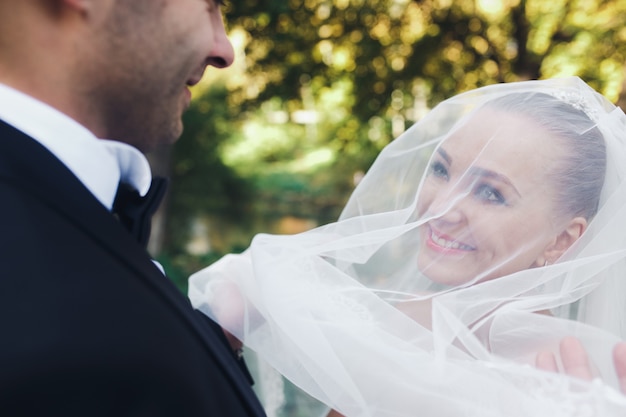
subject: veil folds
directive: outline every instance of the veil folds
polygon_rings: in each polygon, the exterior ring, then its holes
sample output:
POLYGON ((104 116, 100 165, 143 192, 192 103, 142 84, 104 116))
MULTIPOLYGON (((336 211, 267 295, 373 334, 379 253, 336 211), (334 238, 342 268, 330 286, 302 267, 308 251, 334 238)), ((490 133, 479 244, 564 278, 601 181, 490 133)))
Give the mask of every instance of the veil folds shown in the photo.
POLYGON ((297 235, 258 235, 244 254, 227 256, 189 278, 189 296, 193 305, 218 322, 287 378, 314 397, 347 416, 623 416, 626 412, 626 398, 619 392, 611 355, 613 345, 626 337, 626 115, 577 77, 557 79, 493 85, 457 95, 443 102, 384 149, 355 190, 338 221, 297 235), (576 336, 589 353, 597 378, 590 382, 535 368, 537 353, 552 352, 561 366, 559 343, 567 336, 576 336), (582 140, 597 140, 587 151, 578 152, 582 140), (586 173, 600 166, 601 176, 586 173))

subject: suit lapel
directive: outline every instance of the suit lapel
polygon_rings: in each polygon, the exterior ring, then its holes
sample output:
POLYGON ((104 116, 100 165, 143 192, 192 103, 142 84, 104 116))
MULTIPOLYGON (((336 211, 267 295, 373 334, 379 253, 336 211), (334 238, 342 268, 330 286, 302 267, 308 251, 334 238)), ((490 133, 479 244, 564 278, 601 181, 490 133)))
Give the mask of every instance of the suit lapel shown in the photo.
POLYGON ((242 396, 248 399, 248 404, 254 404, 257 414, 262 415, 251 389, 246 386, 238 368, 226 365, 233 362, 232 354, 209 328, 207 324, 198 319, 189 302, 168 279, 166 279, 152 262, 148 254, 89 191, 61 162, 44 147, 31 138, 0 120, 0 181, 12 183, 34 195, 44 203, 79 228, 95 242, 117 257, 131 269, 137 278, 143 280, 147 286, 160 293, 176 314, 189 325, 207 347, 210 354, 216 357, 218 363, 222 364, 223 371, 241 391, 242 396))

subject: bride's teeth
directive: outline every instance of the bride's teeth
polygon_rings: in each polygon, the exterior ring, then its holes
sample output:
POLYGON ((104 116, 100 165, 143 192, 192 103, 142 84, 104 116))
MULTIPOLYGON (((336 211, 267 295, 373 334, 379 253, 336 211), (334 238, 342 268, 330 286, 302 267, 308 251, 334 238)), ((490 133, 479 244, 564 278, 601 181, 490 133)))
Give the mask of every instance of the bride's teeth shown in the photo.
POLYGON ((432 235, 432 240, 440 246, 443 247, 450 249, 458 249, 469 250, 469 247, 466 246, 459 243, 455 241, 449 241, 439 237, 432 235))

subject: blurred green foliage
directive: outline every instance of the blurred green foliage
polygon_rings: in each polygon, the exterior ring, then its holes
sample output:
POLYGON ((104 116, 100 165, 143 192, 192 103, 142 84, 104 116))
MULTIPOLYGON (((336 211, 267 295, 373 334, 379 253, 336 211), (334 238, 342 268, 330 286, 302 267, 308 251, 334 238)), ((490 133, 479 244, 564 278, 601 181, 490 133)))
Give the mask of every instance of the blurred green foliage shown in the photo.
POLYGON ((359 176, 367 170, 381 148, 438 102, 459 92, 494 83, 572 75, 578 75, 614 102, 620 100, 626 59, 626 0, 335 0, 241 0, 227 5, 226 20, 238 55, 234 66, 225 70, 211 70, 195 92, 194 103, 184 119, 185 133, 173 149, 171 168, 172 182, 165 245, 159 257, 184 290, 187 275, 227 253, 244 250, 255 232, 294 232, 300 228, 335 220, 359 176), (282 230, 281 219, 288 217, 310 221, 282 230), (205 245, 189 246, 192 241, 205 238, 205 245))

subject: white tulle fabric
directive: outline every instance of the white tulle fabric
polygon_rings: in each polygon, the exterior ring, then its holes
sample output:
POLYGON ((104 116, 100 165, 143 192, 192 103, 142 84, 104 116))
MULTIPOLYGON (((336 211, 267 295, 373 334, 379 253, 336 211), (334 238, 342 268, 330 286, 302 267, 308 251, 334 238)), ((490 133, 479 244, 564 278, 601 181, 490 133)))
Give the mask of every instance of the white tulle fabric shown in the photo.
MULTIPOLYGON (((296 235, 282 236, 262 234, 255 237, 249 249, 241 255, 230 255, 189 278, 189 296, 194 306, 212 317, 302 390, 349 417, 448 416, 550 416, 626 416, 626 398, 619 393, 610 350, 626 333, 626 116, 578 78, 569 78, 495 85, 461 94, 438 105, 423 119, 386 147, 353 193, 338 222, 296 235), (454 286, 433 282, 419 266, 420 228, 442 213, 419 214, 418 207, 425 176, 432 175, 433 154, 454 132, 463 132, 466 121, 488 102, 511 93, 543 92, 587 113, 600 130, 606 143, 607 165, 598 211, 581 238, 557 260, 486 280, 482 273, 454 286), (559 363, 559 342, 568 335, 579 338, 590 355, 598 377, 591 382, 537 369, 534 364, 538 351, 553 351, 559 363)), ((506 237, 519 228, 533 227, 528 219, 496 232, 506 237)), ((538 155, 548 151, 548 143, 535 149, 538 155)), ((516 141, 525 141, 526 130, 520 130, 516 141)), ((497 117, 488 121, 496 126, 501 121, 497 117)), ((433 262, 447 262, 445 254, 433 262)))

